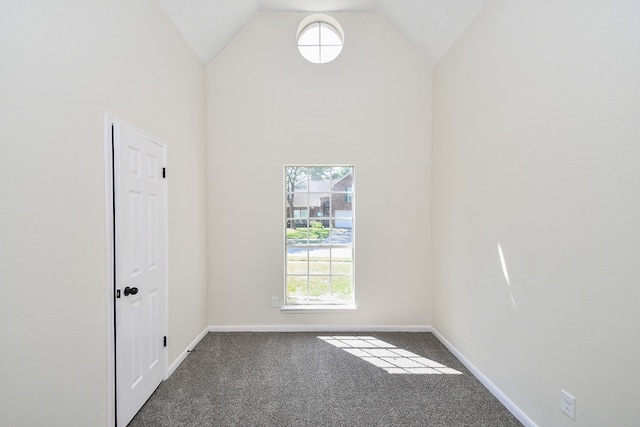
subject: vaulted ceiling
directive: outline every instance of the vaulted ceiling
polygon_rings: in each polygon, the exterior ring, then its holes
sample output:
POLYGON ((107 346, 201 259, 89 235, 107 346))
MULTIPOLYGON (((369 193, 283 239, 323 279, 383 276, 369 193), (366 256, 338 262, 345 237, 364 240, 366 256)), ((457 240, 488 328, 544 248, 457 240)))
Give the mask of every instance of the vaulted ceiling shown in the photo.
POLYGON ((294 11, 319 12, 363 11, 376 13, 384 17, 402 33, 430 63, 435 65, 477 14, 485 0, 157 0, 204 64, 208 64, 244 26, 257 13, 263 11, 294 11))

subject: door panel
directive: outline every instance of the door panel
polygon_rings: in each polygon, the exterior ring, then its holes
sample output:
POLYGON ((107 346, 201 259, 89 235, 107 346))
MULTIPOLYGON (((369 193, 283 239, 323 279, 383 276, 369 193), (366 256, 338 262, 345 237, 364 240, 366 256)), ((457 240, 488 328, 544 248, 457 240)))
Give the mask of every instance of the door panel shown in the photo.
POLYGON ((116 277, 115 284, 120 296, 116 298, 116 382, 117 426, 126 426, 164 378, 166 363, 166 350, 163 346, 165 306, 165 258, 166 238, 164 229, 166 192, 161 170, 164 160, 164 147, 156 142, 121 125, 114 125, 114 156, 116 252, 116 277))

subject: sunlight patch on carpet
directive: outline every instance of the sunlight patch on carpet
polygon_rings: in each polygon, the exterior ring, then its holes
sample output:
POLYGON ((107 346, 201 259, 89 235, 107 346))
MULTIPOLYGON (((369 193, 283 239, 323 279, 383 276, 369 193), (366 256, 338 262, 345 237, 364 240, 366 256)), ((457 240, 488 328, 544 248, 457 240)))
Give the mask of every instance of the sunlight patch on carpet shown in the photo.
POLYGON ((371 336, 319 336, 318 338, 374 365, 383 369, 392 374, 463 374, 456 370, 445 366, 441 364, 390 344, 371 336))

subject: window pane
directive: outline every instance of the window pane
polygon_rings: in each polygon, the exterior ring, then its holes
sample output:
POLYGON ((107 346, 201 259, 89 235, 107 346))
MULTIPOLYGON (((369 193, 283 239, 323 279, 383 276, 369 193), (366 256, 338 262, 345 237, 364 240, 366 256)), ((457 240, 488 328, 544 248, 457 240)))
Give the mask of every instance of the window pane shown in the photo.
POLYGON ((310 244, 323 244, 328 242, 329 235, 330 233, 330 229, 323 226, 323 221, 313 220, 309 220, 309 238, 310 244))
MULTIPOLYGON (((330 244, 348 245, 352 244, 352 228, 341 227, 343 228, 332 228, 330 231, 330 236, 329 240, 330 244)), ((343 221, 349 221, 344 219, 337 219, 334 221, 339 224, 343 221)))
POLYGON ((309 274, 327 274, 327 275, 331 273, 330 268, 330 263, 328 262, 310 262, 309 265, 309 274))
POLYGON ((308 169, 310 181, 310 185, 309 192, 326 192, 331 190, 330 186, 331 168, 327 167, 314 167, 308 169))
MULTIPOLYGON (((339 219, 342 218, 351 220, 353 217, 352 193, 334 193, 332 197, 332 208, 334 212, 334 217, 339 219)), ((345 222, 344 225, 340 225, 337 227, 344 227, 349 228, 353 225, 349 222, 345 222)))
POLYGON ((340 53, 342 49, 342 46, 321 46, 320 51, 320 62, 325 63, 330 62, 337 58, 340 53))
POLYGON ((331 193, 310 193, 308 194, 310 214, 309 214, 311 219, 319 220, 319 224, 315 225, 319 227, 324 226, 328 226, 328 222, 323 223, 320 218, 330 216, 330 205, 331 193))
POLYGON ((331 270, 332 274, 343 275, 352 275, 352 261, 353 261, 351 248, 331 248, 331 270))
POLYGON ((351 234, 350 230, 352 230, 353 226, 353 220, 351 216, 351 211, 341 211, 335 210, 335 217, 333 223, 332 237, 336 239, 342 240, 350 238, 351 234))
POLYGON ((325 257, 318 258, 312 257, 309 263, 309 274, 330 274, 330 269, 329 256, 325 257))
POLYGON ((332 298, 334 303, 353 303, 352 280, 352 276, 332 276, 331 280, 332 298))
POLYGON ((307 276, 287 276, 287 293, 286 302, 289 304, 293 304, 306 303, 308 298, 307 276))
POLYGON ((303 57, 309 61, 313 63, 320 63, 320 46, 298 46, 299 50, 303 57))
POLYGON ((306 27, 301 33, 298 42, 298 46, 307 46, 311 45, 318 46, 320 43, 320 22, 315 22, 306 27))
POLYGON ((308 250, 305 248, 287 248, 287 274, 296 275, 308 275, 308 250))
POLYGON ((353 168, 351 167, 333 167, 332 170, 332 177, 335 183, 347 175, 351 173, 353 168))
POLYGON ((323 194, 315 193, 306 193, 307 198, 309 205, 309 211, 308 215, 312 218, 318 218, 318 212, 321 212, 322 207, 321 206, 321 197, 323 197, 323 194))
POLYGON ((328 303, 330 300, 330 285, 331 281, 329 276, 309 276, 309 298, 310 302, 314 303, 328 303))
POLYGON ((342 46, 343 42, 340 34, 336 28, 326 23, 321 23, 320 28, 320 41, 323 46, 329 45, 342 46))
POLYGON ((306 174, 306 168, 300 168, 300 170, 298 173, 297 178, 294 182, 293 190, 291 191, 300 192, 307 192, 308 190, 308 177, 306 174))
POLYGON ((299 208, 294 208, 294 213, 293 218, 298 219, 304 219, 308 218, 308 212, 306 208, 301 209, 299 208))
POLYGON ((295 189, 302 189, 306 188, 307 168, 302 166, 289 166, 291 167, 286 167, 285 172, 286 177, 285 178, 286 191, 291 193, 295 189))
POLYGON ((309 193, 302 193, 296 192, 294 193, 288 193, 286 203, 287 201, 288 216, 296 218, 303 217, 307 217, 307 211, 309 204, 309 193), (291 214, 291 209, 293 205, 293 217, 291 214), (304 211, 304 213, 300 211, 304 211))
POLYGON ((287 244, 308 244, 309 238, 309 230, 307 226, 308 221, 295 219, 295 220, 288 220, 288 226, 286 230, 286 236, 287 244))

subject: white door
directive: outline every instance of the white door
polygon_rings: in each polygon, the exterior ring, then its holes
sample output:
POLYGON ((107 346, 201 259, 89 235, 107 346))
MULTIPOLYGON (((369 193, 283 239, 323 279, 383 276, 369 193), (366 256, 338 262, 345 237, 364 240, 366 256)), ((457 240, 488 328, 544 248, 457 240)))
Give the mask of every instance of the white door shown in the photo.
POLYGON ((114 124, 114 161, 116 268, 115 290, 116 364, 116 400, 117 426, 122 427, 126 426, 164 378, 166 353, 164 337, 165 295, 165 205, 166 189, 163 177, 163 168, 165 161, 165 147, 134 131, 120 125, 114 124))

